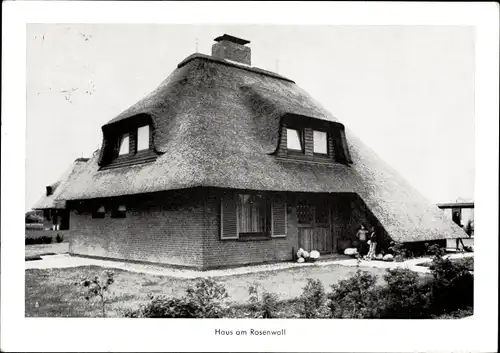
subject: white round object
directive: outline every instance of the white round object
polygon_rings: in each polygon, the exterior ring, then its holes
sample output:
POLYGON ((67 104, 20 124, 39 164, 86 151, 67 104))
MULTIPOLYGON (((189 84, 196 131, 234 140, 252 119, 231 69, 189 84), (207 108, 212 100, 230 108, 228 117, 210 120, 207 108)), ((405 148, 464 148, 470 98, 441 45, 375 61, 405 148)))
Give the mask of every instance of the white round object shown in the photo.
POLYGON ((303 256, 303 253, 304 251, 301 247, 297 252, 297 257, 299 258, 303 256))
POLYGON ((383 261, 393 261, 394 259, 393 255, 391 254, 387 254, 383 257, 383 261))
POLYGON ((305 262, 305 259, 301 257, 300 256, 297 260, 298 263, 302 263, 305 262))
POLYGON ((318 251, 314 250, 310 252, 310 257, 313 259, 318 259, 320 257, 320 253, 318 251))
POLYGON ((302 255, 304 258, 309 258, 310 254, 308 253, 310 252, 304 251, 302 255))

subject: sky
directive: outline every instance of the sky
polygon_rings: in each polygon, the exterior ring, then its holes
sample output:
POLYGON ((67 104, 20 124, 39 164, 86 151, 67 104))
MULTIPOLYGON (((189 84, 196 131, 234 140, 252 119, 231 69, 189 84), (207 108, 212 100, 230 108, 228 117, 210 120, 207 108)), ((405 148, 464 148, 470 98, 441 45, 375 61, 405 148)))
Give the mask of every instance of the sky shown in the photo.
POLYGON ((102 143, 101 126, 156 88, 184 58, 195 52, 210 54, 214 38, 225 33, 251 40, 252 66, 274 71, 293 80, 310 94, 432 202, 442 202, 474 199, 474 27, 418 26, 274 26, 254 25, 240 26, 106 24, 27 24, 27 68, 26 194, 25 207, 28 211, 43 194, 46 186, 56 181, 77 157, 89 157, 102 143))

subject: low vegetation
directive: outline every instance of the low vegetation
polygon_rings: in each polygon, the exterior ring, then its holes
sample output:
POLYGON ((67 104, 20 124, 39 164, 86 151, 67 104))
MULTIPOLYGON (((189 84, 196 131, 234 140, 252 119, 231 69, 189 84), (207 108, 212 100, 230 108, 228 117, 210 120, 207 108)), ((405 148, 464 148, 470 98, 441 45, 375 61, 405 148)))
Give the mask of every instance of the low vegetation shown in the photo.
MULTIPOLYGON (((108 294, 100 296, 99 291, 105 288, 106 278, 94 292, 93 297, 100 299, 91 303, 91 307, 79 307, 80 313, 76 316, 104 316, 108 310, 104 307, 107 303, 114 303, 111 316, 134 318, 146 317, 151 318, 381 318, 397 319, 414 318, 448 318, 463 317, 472 314, 473 298, 473 274, 468 270, 466 261, 451 261, 443 257, 441 248, 433 248, 434 254, 430 268, 431 275, 420 275, 407 269, 394 269, 381 272, 366 271, 356 268, 325 288, 323 280, 310 278, 301 282, 292 280, 290 286, 300 286, 295 297, 280 297, 277 293, 282 288, 276 287, 262 286, 262 283, 248 282, 249 278, 264 276, 268 279, 271 274, 274 283, 276 279, 271 273, 246 275, 231 278, 190 280, 167 278, 159 284, 146 276, 136 276, 134 281, 141 280, 142 284, 125 279, 119 283, 111 282, 116 290, 113 296, 108 294), (237 302, 229 300, 234 298, 234 288, 246 283, 247 295, 237 302), (138 286, 142 299, 130 293, 130 288, 138 286), (117 309, 116 304, 128 302, 128 306, 117 309), (144 297, 145 289, 151 292, 144 297), (243 281, 239 285, 236 281, 243 281)), ((65 303, 80 299, 75 299, 74 292, 67 291, 59 294, 65 303)), ((343 271, 340 267, 333 267, 326 270, 326 275, 335 276, 336 270, 343 271)), ((95 279, 96 268, 89 268, 86 277, 95 279)), ((124 271, 116 270, 122 276, 133 276, 124 271)), ((55 294, 46 293, 46 299, 54 298, 55 294)), ((94 282, 87 280, 88 285, 89 291, 94 282)), ((27 308, 27 316, 34 311, 27 308)), ((296 271, 290 278, 297 278, 296 271)), ((282 271, 273 275, 283 275, 282 271)))
POLYGON ((102 317, 106 317, 106 305, 109 301, 110 291, 110 287, 114 282, 114 273, 111 271, 103 271, 99 276, 95 276, 92 278, 83 278, 78 282, 75 283, 76 286, 81 286, 83 290, 82 296, 88 301, 92 300, 97 298, 101 309, 102 317))
POLYGON ((25 240, 25 245, 45 244, 51 244, 53 240, 52 237, 53 236, 49 236, 43 235, 44 236, 36 237, 26 237, 25 240))
MULTIPOLYGON (((204 301, 207 308, 216 307, 215 315, 211 310, 201 312, 196 316, 175 316, 179 317, 202 317, 209 318, 234 317, 236 311, 242 317, 275 318, 281 317, 298 318, 344 318, 419 319, 439 317, 455 317, 472 312, 473 300, 473 276, 463 263, 452 262, 444 258, 440 248, 435 248, 431 269, 433 278, 424 282, 415 272, 404 268, 389 269, 384 276, 385 285, 378 284, 377 276, 359 269, 351 276, 331 286, 331 291, 327 294, 320 280, 309 279, 300 296, 296 299, 287 303, 296 313, 282 313, 284 306, 276 296, 256 286, 250 287, 248 305, 229 308, 224 311, 218 296, 211 296, 210 300, 204 301)), ((215 281, 203 280, 204 286, 209 293, 225 293, 215 281)), ((197 296, 182 298, 182 307, 198 307, 200 302, 197 296)), ((148 317, 146 312, 142 311, 133 317, 148 317)), ((175 307, 176 303, 169 302, 170 308, 175 307)))

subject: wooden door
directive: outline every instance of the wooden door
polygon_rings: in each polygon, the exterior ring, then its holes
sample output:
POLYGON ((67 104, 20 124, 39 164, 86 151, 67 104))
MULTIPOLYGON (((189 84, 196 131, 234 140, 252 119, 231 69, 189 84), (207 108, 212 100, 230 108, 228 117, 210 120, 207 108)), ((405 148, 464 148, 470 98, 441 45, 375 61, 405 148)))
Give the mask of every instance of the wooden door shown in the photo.
POLYGON ((315 250, 323 254, 331 253, 335 250, 331 224, 330 207, 326 198, 322 200, 299 200, 297 207, 299 247, 307 251, 315 250))

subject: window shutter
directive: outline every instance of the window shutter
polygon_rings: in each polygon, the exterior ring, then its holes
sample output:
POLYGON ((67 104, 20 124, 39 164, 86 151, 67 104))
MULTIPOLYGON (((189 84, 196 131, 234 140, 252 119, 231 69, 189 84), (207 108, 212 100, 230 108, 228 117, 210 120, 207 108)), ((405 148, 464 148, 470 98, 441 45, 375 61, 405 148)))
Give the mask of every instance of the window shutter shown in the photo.
POLYGON ((273 199, 272 206, 272 230, 271 237, 285 237, 287 232, 287 211, 286 202, 284 197, 280 196, 273 199))
POLYGON ((221 239, 238 239, 238 230, 237 207, 236 199, 235 195, 224 195, 221 200, 221 239))

